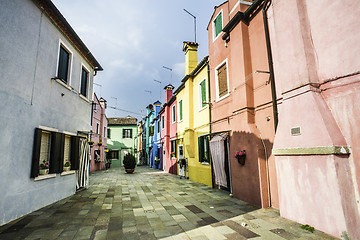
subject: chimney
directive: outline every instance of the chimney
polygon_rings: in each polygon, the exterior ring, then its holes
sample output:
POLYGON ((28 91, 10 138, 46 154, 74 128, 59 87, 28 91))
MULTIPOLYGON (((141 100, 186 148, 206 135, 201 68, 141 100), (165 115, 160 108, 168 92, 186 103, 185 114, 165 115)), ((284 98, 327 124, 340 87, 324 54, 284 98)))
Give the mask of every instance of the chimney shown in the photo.
POLYGON ((107 101, 103 98, 101 97, 99 101, 100 104, 103 109, 106 109, 107 107, 107 101))
POLYGON ((198 43, 185 41, 183 44, 183 50, 185 53, 185 75, 189 75, 197 66, 198 62, 197 61, 197 53, 198 43))
POLYGON ((165 91, 165 103, 167 103, 171 98, 173 94, 173 92, 174 86, 173 86, 170 84, 168 84, 168 85, 164 87, 165 91))

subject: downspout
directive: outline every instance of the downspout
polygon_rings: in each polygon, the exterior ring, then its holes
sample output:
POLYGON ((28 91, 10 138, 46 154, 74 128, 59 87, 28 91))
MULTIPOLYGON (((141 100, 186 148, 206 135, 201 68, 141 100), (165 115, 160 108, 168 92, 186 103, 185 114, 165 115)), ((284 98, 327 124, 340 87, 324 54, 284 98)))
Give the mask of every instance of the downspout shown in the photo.
POLYGON ((265 0, 263 7, 263 16, 264 28, 266 41, 268 60, 269 68, 272 98, 273 109, 274 121, 275 132, 276 132, 278 124, 278 115, 277 102, 276 89, 275 82, 273 65, 272 54, 270 39, 269 29, 268 24, 267 11, 271 3, 271 0, 265 0))
MULTIPOLYGON (((208 67, 207 71, 208 77, 208 95, 209 117, 209 132, 210 134, 209 139, 210 137, 212 132, 211 125, 211 112, 212 106, 211 99, 210 82, 210 68, 209 63, 210 65, 210 58, 208 61, 208 67)), ((214 171, 212 161, 210 162, 211 170, 212 186, 214 189, 215 184, 214 179, 214 171)), ((210 150, 209 148, 208 152, 210 150)))

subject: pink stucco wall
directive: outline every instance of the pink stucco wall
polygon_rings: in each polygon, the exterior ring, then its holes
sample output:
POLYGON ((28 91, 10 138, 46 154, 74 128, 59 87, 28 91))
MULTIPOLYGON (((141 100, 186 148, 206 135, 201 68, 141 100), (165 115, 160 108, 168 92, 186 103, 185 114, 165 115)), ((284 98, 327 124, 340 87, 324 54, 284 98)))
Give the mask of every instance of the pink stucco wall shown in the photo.
POLYGON ((107 135, 106 137, 107 132, 104 132, 104 128, 107 129, 107 119, 105 114, 106 104, 103 100, 99 101, 99 100, 94 92, 93 100, 94 104, 93 103, 92 122, 92 129, 93 135, 92 133, 91 139, 94 143, 91 147, 90 145, 91 150, 90 167, 90 173, 97 170, 101 170, 105 168, 105 162, 106 158, 105 154, 105 150, 107 147, 107 135), (101 162, 95 162, 95 150, 100 150, 100 158, 101 162), (99 134, 96 134, 97 129, 97 122, 99 125, 99 134), (103 142, 101 146, 98 145, 99 142, 103 142), (96 108, 95 106, 96 103, 96 108))
POLYGON ((280 209, 281 215, 304 224, 309 224, 320 230, 339 237, 345 232, 353 239, 360 239, 360 209, 359 196, 360 174, 360 146, 359 142, 360 132, 359 122, 360 118, 360 109, 359 105, 360 95, 359 75, 360 65, 358 58, 360 52, 358 22, 357 17, 360 13, 359 5, 352 0, 336 1, 328 1, 324 0, 314 1, 306 0, 298 1, 278 0, 272 4, 268 12, 273 53, 276 83, 279 96, 279 124, 274 143, 274 151, 281 149, 287 150, 342 146, 351 148, 350 154, 331 154, 295 155, 277 154, 275 158, 278 172, 280 209), (292 127, 301 127, 301 134, 293 137, 290 133, 292 127))

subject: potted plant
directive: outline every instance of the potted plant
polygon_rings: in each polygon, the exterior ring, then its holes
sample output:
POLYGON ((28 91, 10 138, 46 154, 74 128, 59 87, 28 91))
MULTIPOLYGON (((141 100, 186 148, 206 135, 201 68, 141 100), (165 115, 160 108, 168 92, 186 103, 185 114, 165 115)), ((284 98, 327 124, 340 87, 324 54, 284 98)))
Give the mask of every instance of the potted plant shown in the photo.
POLYGON ((49 165, 48 161, 44 160, 43 161, 39 166, 39 174, 41 175, 45 175, 49 173, 49 165))
POLYGON ((88 141, 88 143, 91 147, 94 143, 94 141, 88 141))
POLYGON ((99 144, 96 145, 101 146, 102 146, 102 141, 100 140, 101 141, 97 143, 99 144))
POLYGON ((175 158, 175 152, 172 152, 171 155, 172 158, 175 158))
POLYGON ((64 164, 63 170, 65 171, 69 171, 70 170, 71 164, 69 160, 66 160, 64 164))
POLYGON ((243 165, 245 164, 246 154, 246 150, 244 149, 241 151, 236 151, 234 155, 234 157, 238 160, 239 164, 243 165))
POLYGON ((130 153, 127 153, 124 157, 123 164, 126 172, 129 173, 133 173, 135 169, 136 163, 136 161, 135 156, 130 153))

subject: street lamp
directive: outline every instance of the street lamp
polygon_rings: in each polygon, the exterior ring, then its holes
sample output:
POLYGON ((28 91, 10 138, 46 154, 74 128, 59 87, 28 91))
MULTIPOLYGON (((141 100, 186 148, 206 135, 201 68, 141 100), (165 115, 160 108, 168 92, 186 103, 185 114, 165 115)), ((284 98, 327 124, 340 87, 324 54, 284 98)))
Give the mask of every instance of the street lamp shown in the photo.
POLYGON ((196 42, 196 17, 188 11, 185 9, 183 9, 184 11, 194 18, 194 26, 195 40, 195 44, 196 42))

